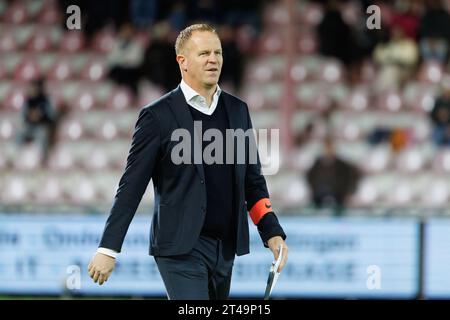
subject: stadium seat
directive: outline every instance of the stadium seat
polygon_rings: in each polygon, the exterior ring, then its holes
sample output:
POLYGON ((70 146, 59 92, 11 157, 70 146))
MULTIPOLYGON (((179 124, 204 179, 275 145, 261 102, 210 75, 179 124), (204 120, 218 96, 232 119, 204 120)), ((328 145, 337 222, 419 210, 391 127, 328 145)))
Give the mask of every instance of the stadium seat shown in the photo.
POLYGON ((21 110, 21 109, 25 102, 26 93, 26 89, 24 86, 20 85, 14 85, 9 88, 5 96, 5 98, 2 104, 4 109, 6 110, 17 111, 21 110))
POLYGON ((392 159, 391 150, 388 145, 384 144, 385 145, 380 145, 370 149, 368 153, 365 157, 361 158, 359 165, 365 172, 372 173, 378 173, 386 171, 391 163, 391 157, 392 159))
POLYGON ((243 90, 242 94, 244 99, 247 103, 250 109, 253 110, 260 110, 266 107, 267 105, 267 100, 260 86, 257 86, 247 85, 243 90))
POLYGON ((345 22, 350 26, 354 27, 360 22, 361 14, 361 9, 360 5, 356 2, 345 2, 342 7, 342 17, 345 22))
POLYGON ((35 52, 41 52, 48 51, 53 48, 52 47, 52 40, 50 34, 46 33, 45 30, 36 30, 34 34, 28 39, 27 46, 26 46, 28 51, 35 52))
POLYGON ((33 199, 37 204, 46 205, 52 205, 64 203, 63 192, 63 188, 60 180, 65 176, 59 177, 44 171, 38 179, 37 184, 39 186, 33 193, 33 199))
POLYGON ((432 169, 438 173, 450 173, 450 148, 441 148, 436 154, 432 162, 432 169))
POLYGON ((31 81, 37 79, 41 74, 38 63, 37 63, 36 59, 30 56, 26 57, 23 57, 22 61, 17 65, 14 71, 14 78, 15 80, 24 81, 31 81))
POLYGON ((361 67, 360 79, 362 83, 368 85, 372 83, 376 77, 376 68, 374 64, 371 60, 364 60, 361 67))
POLYGON ((316 139, 315 141, 311 141, 300 147, 295 148, 287 160, 287 162, 292 169, 301 172, 305 172, 310 169, 313 165, 317 157, 321 153, 322 147, 322 143, 316 139))
POLYGON ((69 147, 64 144, 60 144, 55 147, 51 154, 49 158, 49 168, 53 171, 61 171, 68 170, 75 166, 75 160, 73 156, 69 147))
POLYGON ((324 90, 324 84, 316 81, 317 82, 308 82, 297 86, 296 95, 296 101, 297 105, 301 108, 305 108, 318 111, 323 111, 329 108, 331 104, 331 100, 326 90, 324 90))
POLYGON ((106 169, 109 165, 109 159, 107 154, 103 148, 95 148, 89 155, 89 156, 84 158, 83 164, 82 162, 83 167, 89 171, 95 172, 98 170, 102 170, 106 169))
POLYGON ((336 83, 342 80, 343 78, 343 68, 341 63, 335 59, 323 59, 317 74, 315 75, 316 79, 317 80, 330 83, 336 83))
POLYGON ((11 140, 15 137, 19 128, 18 129, 20 118, 20 117, 17 113, 3 112, 1 113, 0 114, 0 140, 7 140, 5 141, 11 140))
POLYGON ((62 35, 60 43, 59 48, 60 51, 66 53, 76 53, 81 51, 84 47, 85 42, 83 34, 81 31, 69 30, 71 31, 67 31, 62 35))
POLYGON ((356 192, 350 197, 349 201, 349 205, 353 207, 369 207, 375 205, 380 196, 379 190, 376 182, 373 178, 369 176, 370 177, 364 177, 362 181, 358 185, 356 192))
POLYGON ((64 192, 68 198, 68 202, 74 205, 88 205, 96 202, 96 190, 94 185, 89 176, 81 172, 74 171, 66 181, 64 181, 64 192))
POLYGON ((0 53, 10 52, 14 52, 18 50, 19 49, 19 45, 16 40, 13 33, 8 29, 5 28, 4 30, 0 30, 0 53))
POLYGON ((85 84, 80 84, 76 91, 75 96, 68 101, 70 107, 72 111, 88 111, 98 106, 98 104, 95 93, 95 87, 93 86, 90 87, 85 84))
POLYGON ((115 40, 115 35, 113 30, 105 28, 105 29, 100 31, 96 33, 92 42, 92 49, 102 53, 108 53, 113 47, 115 40))
POLYGON ((0 80, 6 79, 5 80, 8 78, 8 71, 6 66, 3 60, 0 60, 0 80))
POLYGON ((25 23, 28 20, 29 16, 27 10, 25 6, 22 2, 18 1, 15 1, 9 6, 3 15, 3 21, 17 25, 25 23))
POLYGON ((128 140, 131 136, 134 130, 135 124, 137 120, 139 111, 137 110, 132 110, 124 112, 120 112, 120 117, 118 114, 109 112, 110 117, 113 119, 119 134, 119 136, 123 138, 128 140))
POLYGON ((396 168, 401 172, 416 172, 420 170, 424 167, 426 160, 424 154, 421 153, 419 149, 415 148, 411 148, 401 152, 397 157, 395 164, 396 168))
POLYGON ((354 141, 360 139, 363 135, 362 121, 360 121, 365 119, 358 117, 359 113, 349 112, 344 112, 334 113, 333 117, 331 118, 332 132, 336 138, 345 140, 350 141, 354 141))
POLYGON ((284 7, 278 3, 274 2, 265 8, 263 15, 264 24, 269 27, 278 28, 285 26, 289 23, 290 15, 289 11, 284 7))
POLYGON ((303 178, 292 173, 288 171, 289 172, 281 172, 276 175, 266 177, 267 181, 267 186, 273 202, 280 203, 283 207, 290 208, 308 204, 310 197, 310 192, 306 182, 303 178))
POLYGON ((389 91, 381 93, 378 98, 377 101, 377 105, 379 109, 394 112, 400 111, 403 103, 401 95, 396 91, 392 90, 389 90, 389 91))
POLYGON ((440 207, 445 207, 448 202, 449 197, 450 193, 448 182, 441 177, 437 176, 430 175, 420 186, 420 195, 419 193, 420 200, 420 204, 425 207, 429 207, 433 208, 440 207))
POLYGON ((13 175, 9 175, 3 178, 2 185, 2 192, 0 193, 0 197, 2 204, 7 205, 21 204, 27 201, 29 193, 27 184, 24 178, 20 176, 13 175))
POLYGON ((258 47, 254 45, 254 40, 252 36, 255 32, 254 28, 252 26, 244 24, 239 27, 237 27, 235 37, 238 48, 244 53, 256 52, 255 48, 257 48, 258 47))
POLYGON ((405 106, 413 111, 424 113, 428 113, 433 109, 436 93, 436 86, 432 85, 415 82, 410 82, 405 88, 403 92, 403 99, 405 106))
POLYGON ((126 165, 127 155, 129 151, 130 147, 130 139, 119 139, 107 143, 107 147, 105 147, 107 154, 109 163, 109 167, 116 170, 123 171, 126 165))
POLYGON ((443 72, 444 67, 438 62, 436 61, 424 61, 421 66, 418 75, 419 80, 422 82, 428 83, 437 84, 442 80, 443 72))
POLYGON ((163 89, 157 86, 153 85, 147 82, 144 82, 139 88, 139 93, 137 107, 142 107, 156 100, 164 94, 164 93, 163 89))
POLYGON ((35 170, 40 167, 41 155, 41 151, 38 146, 34 143, 23 146, 18 152, 16 158, 13 163, 15 169, 19 170, 23 170, 30 171, 35 170))
POLYGON ((119 133, 119 131, 115 122, 110 118, 111 119, 106 119, 99 123, 98 125, 98 129, 95 136, 103 140, 113 140, 118 137, 119 133))
POLYGON ((113 110, 125 110, 125 109, 133 107, 132 102, 133 104, 133 98, 132 94, 129 89, 122 87, 116 87, 115 89, 111 91, 107 101, 106 104, 106 108, 113 110))
POLYGON ((308 70, 306 66, 302 61, 297 61, 299 62, 294 63, 291 68, 289 73, 290 77, 295 83, 299 83, 307 79, 308 75, 308 70))
MULTIPOLYGON (((0 171, 3 171, 7 169, 8 163, 8 159, 7 155, 2 152, 0 154, 0 171)), ((3 148, 3 146, 0 142, 0 148, 3 148)))
POLYGON ((262 34, 260 38, 259 39, 259 47, 258 51, 262 54, 278 54, 282 52, 285 46, 284 42, 283 41, 283 34, 280 32, 274 32, 273 31, 266 33, 262 34))
POLYGON ((342 109, 346 109, 354 111, 364 111, 368 109, 370 104, 370 100, 369 93, 367 88, 362 86, 353 89, 349 92, 347 92, 345 98, 339 101, 339 105, 342 109))
POLYGON ((275 79, 275 72, 272 67, 268 64, 264 62, 259 62, 257 61, 253 63, 250 63, 247 67, 246 73, 249 81, 255 82, 258 83, 266 83, 271 81, 275 79))
POLYGON ((58 131, 58 135, 60 139, 70 141, 75 141, 81 139, 84 135, 84 129, 81 123, 78 119, 74 118, 70 118, 72 119, 67 119, 62 122, 59 130, 58 131))
POLYGON ((50 68, 50 70, 47 76, 48 79, 58 81, 64 81, 73 78, 74 74, 74 71, 71 64, 67 59, 59 58, 54 63, 50 68))
POLYGON ((61 22, 61 18, 62 18, 60 11, 55 5, 47 4, 49 5, 44 5, 40 11, 37 15, 36 19, 38 23, 46 25, 55 25, 61 22))
MULTIPOLYGON (((121 171, 114 171, 104 170, 106 171, 101 171, 92 176, 92 180, 97 192, 98 200, 99 202, 110 204, 112 200, 113 200, 117 190, 120 177, 121 177, 122 173, 121 171)), ((150 187, 147 189, 151 189, 150 187)))
POLYGON ((81 75, 82 79, 88 80, 91 81, 98 81, 103 80, 106 75, 107 71, 106 66, 104 60, 97 59, 93 59, 93 60, 87 62, 82 71, 81 70, 81 75))
POLYGON ((385 196, 385 205, 392 207, 396 207, 400 208, 405 207, 412 207, 416 203, 417 191, 417 185, 414 184, 414 177, 409 177, 398 175, 393 177, 393 181, 394 181, 385 196))
POLYGON ((312 32, 302 31, 304 32, 299 33, 297 40, 297 45, 298 53, 306 55, 313 54, 317 51, 318 47, 318 41, 315 36, 312 32))
POLYGON ((322 21, 323 17, 323 7, 317 2, 304 2, 302 3, 303 7, 299 10, 298 20, 297 22, 311 29, 314 28, 322 21))

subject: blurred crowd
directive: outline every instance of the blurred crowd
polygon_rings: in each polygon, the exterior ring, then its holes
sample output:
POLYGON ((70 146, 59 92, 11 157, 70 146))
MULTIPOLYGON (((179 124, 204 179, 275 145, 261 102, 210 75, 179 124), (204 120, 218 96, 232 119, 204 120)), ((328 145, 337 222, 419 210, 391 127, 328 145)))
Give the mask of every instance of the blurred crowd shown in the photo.
POLYGON ((117 33, 116 43, 107 58, 110 69, 110 77, 118 83, 129 87, 135 96, 138 92, 138 83, 140 79, 147 79, 159 85, 167 91, 172 90, 180 82, 180 77, 175 59, 174 42, 178 33, 188 25, 198 22, 207 22, 215 26, 221 38, 225 63, 222 72, 221 81, 226 83, 237 92, 240 88, 243 69, 243 62, 245 58, 236 41, 236 29, 244 26, 250 28, 256 37, 261 27, 261 11, 266 1, 208 0, 169 0, 165 1, 151 0, 105 0, 93 1, 81 0, 77 1, 65 0, 60 0, 60 6, 63 12, 70 5, 77 4, 81 9, 84 24, 82 29, 88 41, 94 41, 94 35, 106 26, 113 26, 117 33), (150 38, 146 47, 135 36, 136 32, 146 33, 150 38))
MULTIPOLYGON (((158 88, 158 95, 173 89, 180 83, 180 73, 175 58, 174 42, 179 31, 188 25, 197 22, 209 22, 216 27, 222 42, 224 61, 220 84, 226 90, 239 95, 247 101, 255 118, 269 110, 282 111, 285 89, 278 91, 279 96, 265 98, 275 91, 276 85, 288 81, 295 82, 294 95, 299 99, 292 102, 299 111, 313 111, 314 115, 299 132, 292 130, 295 151, 300 150, 317 137, 318 127, 324 124, 324 132, 320 135, 321 149, 310 163, 297 174, 308 186, 311 204, 317 207, 334 208, 338 214, 349 205, 367 171, 363 166, 340 155, 334 121, 337 115, 356 101, 357 108, 371 108, 372 101, 389 111, 398 111, 397 92, 406 92, 413 81, 436 87, 431 105, 422 108, 432 127, 432 133, 426 137, 441 149, 450 146, 450 78, 443 75, 449 74, 450 17, 448 4, 442 0, 405 0, 383 1, 361 0, 293 1, 300 20, 296 22, 295 36, 292 40, 298 48, 299 64, 295 61, 289 76, 284 73, 285 52, 282 44, 283 24, 289 21, 280 9, 290 1, 182 0, 96 0, 58 0, 59 15, 65 16, 67 6, 75 4, 81 8, 82 33, 85 40, 84 47, 68 54, 75 54, 84 50, 88 54, 100 45, 99 36, 106 30, 112 30, 112 45, 102 52, 102 64, 106 67, 105 78, 89 79, 98 83, 109 81, 129 94, 132 99, 124 103, 135 108, 144 105, 142 97, 148 91, 143 83, 150 83, 158 88), (316 84, 320 80, 333 89, 343 84, 350 93, 364 86, 369 87, 368 93, 353 100, 344 98, 338 101, 322 99, 326 92, 319 86, 318 101, 303 101, 302 90, 316 84), (367 7, 377 5, 380 10, 380 28, 369 29, 367 7), (260 60, 263 66, 254 68, 260 60), (280 56, 284 63, 276 62, 280 56)), ((37 141, 42 151, 42 164, 45 169, 52 154, 51 148, 57 143, 61 125, 72 106, 54 105, 54 90, 47 91, 49 81, 57 82, 48 75, 42 74, 27 83, 26 96, 22 104, 21 127, 16 136, 16 143, 21 146, 32 141, 37 141)), ((394 156, 398 157, 414 140, 410 129, 377 123, 364 138, 366 143, 374 147, 388 144, 394 156)), ((83 111, 96 109, 93 101, 88 107, 80 106, 83 111)), ((65 29, 65 20, 60 18, 61 29, 65 29)), ((422 101, 411 101, 418 106, 422 101)))

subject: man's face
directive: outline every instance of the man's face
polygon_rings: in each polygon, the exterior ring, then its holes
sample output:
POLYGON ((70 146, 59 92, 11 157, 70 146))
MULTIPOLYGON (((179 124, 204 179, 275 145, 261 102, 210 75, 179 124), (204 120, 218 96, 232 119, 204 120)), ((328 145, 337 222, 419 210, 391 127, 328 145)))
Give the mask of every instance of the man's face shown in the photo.
POLYGON ((223 61, 221 43, 217 35, 208 31, 194 31, 190 39, 186 42, 185 47, 182 52, 178 57, 179 62, 187 81, 194 86, 198 86, 207 88, 216 85, 218 82, 223 61))

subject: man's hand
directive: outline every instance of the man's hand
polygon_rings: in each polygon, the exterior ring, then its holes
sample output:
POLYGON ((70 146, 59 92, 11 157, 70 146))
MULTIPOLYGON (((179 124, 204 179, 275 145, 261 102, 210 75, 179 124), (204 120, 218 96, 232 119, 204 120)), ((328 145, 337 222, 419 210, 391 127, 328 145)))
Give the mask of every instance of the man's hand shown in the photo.
POLYGON ((115 265, 115 258, 106 255, 101 253, 96 253, 89 264, 88 269, 89 274, 96 284, 98 280, 99 286, 106 282, 113 270, 115 265))
POLYGON ((282 247, 282 259, 278 269, 277 272, 281 272, 282 268, 283 268, 287 261, 288 255, 288 248, 284 240, 280 236, 277 236, 270 238, 267 243, 271 251, 273 252, 275 262, 278 258, 279 254, 279 250, 280 244, 282 247))

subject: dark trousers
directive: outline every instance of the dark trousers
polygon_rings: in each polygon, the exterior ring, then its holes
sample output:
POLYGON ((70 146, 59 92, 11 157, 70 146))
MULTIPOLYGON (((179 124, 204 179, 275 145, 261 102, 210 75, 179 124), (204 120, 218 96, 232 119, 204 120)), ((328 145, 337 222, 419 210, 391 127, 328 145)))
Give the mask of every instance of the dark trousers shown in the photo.
POLYGON ((235 251, 233 247, 230 243, 204 236, 200 236, 194 248, 187 254, 177 256, 163 257, 154 257, 164 283, 167 293, 169 299, 178 300, 220 300, 227 299, 229 294, 233 263, 234 263, 235 251))

